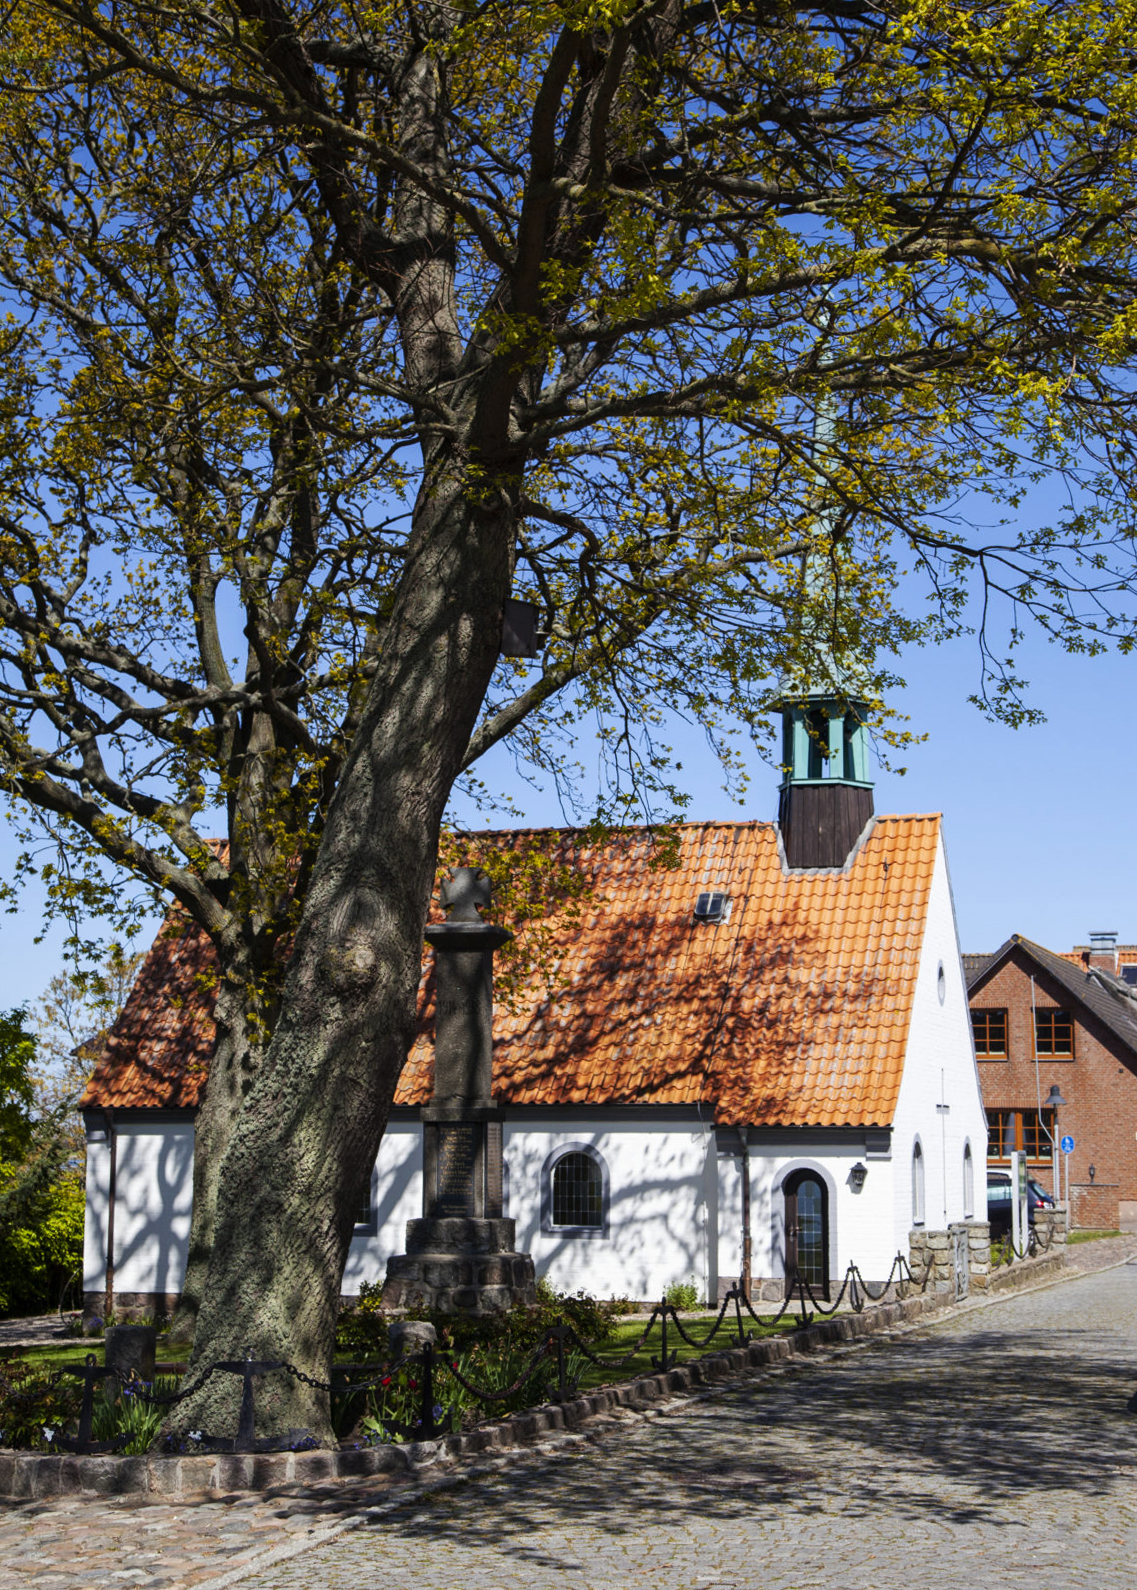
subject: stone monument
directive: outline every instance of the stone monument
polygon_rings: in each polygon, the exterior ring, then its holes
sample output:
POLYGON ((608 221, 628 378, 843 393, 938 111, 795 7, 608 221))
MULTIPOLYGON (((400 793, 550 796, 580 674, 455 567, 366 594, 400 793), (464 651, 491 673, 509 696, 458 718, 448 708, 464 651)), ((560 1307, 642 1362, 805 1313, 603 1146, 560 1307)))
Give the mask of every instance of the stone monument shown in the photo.
POLYGON ((447 921, 426 927, 426 937, 435 951, 436 1015, 434 1094, 423 1110, 423 1217, 407 1222, 407 1253, 389 1258, 382 1298, 387 1307, 424 1306, 446 1312, 488 1314, 537 1301, 532 1257, 515 1251, 515 1222, 502 1215, 502 1112, 492 1097, 492 957, 512 936, 508 930, 482 922, 478 911, 491 903, 489 878, 480 869, 456 868, 445 879, 440 893, 447 921))

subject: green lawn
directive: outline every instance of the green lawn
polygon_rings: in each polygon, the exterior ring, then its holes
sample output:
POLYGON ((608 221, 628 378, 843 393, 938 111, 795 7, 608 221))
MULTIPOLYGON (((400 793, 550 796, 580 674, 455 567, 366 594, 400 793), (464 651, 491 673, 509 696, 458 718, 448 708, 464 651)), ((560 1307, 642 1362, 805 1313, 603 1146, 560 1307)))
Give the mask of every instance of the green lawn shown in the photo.
MULTIPOLYGON (((656 1372, 652 1359, 661 1352, 661 1334, 657 1321, 648 1340, 627 1362, 615 1367, 588 1364, 579 1383, 584 1390, 656 1372)), ((101 1338, 77 1339, 46 1344, 8 1355, 49 1368, 82 1363, 87 1353, 93 1351, 97 1363, 103 1364, 104 1345, 101 1338)), ((606 1359, 620 1359, 636 1345, 647 1322, 643 1319, 623 1319, 616 1324, 609 1340, 593 1350, 606 1359)), ((678 1353, 678 1363, 734 1345, 733 1315, 729 1315, 710 1346, 692 1348, 682 1341, 672 1321, 668 1327, 668 1351, 678 1353)), ((782 1334, 795 1329, 797 1322, 794 1312, 787 1312, 776 1325, 758 1324, 744 1315, 744 1329, 758 1337, 782 1334)), ((696 1339, 705 1337, 717 1315, 709 1314, 682 1315, 683 1327, 696 1339)), ((178 1352, 188 1355, 187 1349, 166 1348, 159 1337, 157 1356, 159 1374, 171 1362, 185 1362, 174 1357, 178 1352)), ((336 1362, 359 1361, 358 1353, 336 1353, 336 1362)))
POLYGON ((1078 1230, 1067 1233, 1067 1245, 1120 1236, 1120 1230, 1078 1230))
MULTIPOLYGON (((589 1364, 580 1381, 581 1388, 588 1390, 604 1384, 623 1381, 656 1372, 651 1359, 660 1355, 661 1335, 658 1322, 644 1346, 625 1364, 618 1368, 610 1368, 589 1364)), ((691 1348, 681 1340, 672 1320, 668 1324, 668 1354, 678 1351, 680 1363, 735 1345, 736 1340, 732 1314, 728 1314, 714 1340, 707 1347, 691 1348)), ((646 1321, 630 1319, 618 1323, 608 1341, 593 1350, 605 1359, 617 1359, 629 1352, 642 1334, 646 1321)), ((760 1337, 783 1334, 796 1328, 797 1320, 793 1312, 787 1312, 776 1325, 757 1324, 744 1313, 744 1330, 760 1337)), ((682 1315, 683 1328, 696 1340, 705 1337, 717 1315, 682 1315)))
MULTIPOLYGON (((63 1365, 84 1363, 88 1353, 93 1353, 98 1364, 104 1363, 104 1343, 102 1338, 78 1338, 53 1342, 10 1352, 0 1348, 0 1362, 10 1358, 55 1368, 63 1365)), ((168 1362, 186 1362, 189 1350, 185 1347, 167 1349, 160 1337, 157 1346, 157 1361, 159 1373, 163 1372, 163 1365, 168 1362)))

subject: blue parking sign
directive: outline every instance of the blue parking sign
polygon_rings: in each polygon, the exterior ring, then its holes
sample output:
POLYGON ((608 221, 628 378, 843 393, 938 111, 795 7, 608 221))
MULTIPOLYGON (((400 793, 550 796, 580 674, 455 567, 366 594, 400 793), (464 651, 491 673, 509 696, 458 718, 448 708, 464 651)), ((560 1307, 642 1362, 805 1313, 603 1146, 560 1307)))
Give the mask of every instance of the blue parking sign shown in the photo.
POLYGON ((1069 1154, 1074 1150, 1075 1144, 1074 1136, 1069 1135, 1064 1135, 1060 1141, 1060 1148, 1064 1154, 1069 1154))

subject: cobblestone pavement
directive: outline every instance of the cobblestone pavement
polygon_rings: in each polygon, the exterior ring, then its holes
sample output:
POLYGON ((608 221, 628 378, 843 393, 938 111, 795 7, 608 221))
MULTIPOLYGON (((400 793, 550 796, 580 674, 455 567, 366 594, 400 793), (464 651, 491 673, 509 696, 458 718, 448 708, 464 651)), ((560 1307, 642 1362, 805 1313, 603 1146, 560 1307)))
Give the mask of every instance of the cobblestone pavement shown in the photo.
MULTIPOLYGON (((271 1501, 245 1497, 194 1505, 72 1499, 0 1510, 0 1586, 43 1590, 132 1585, 159 1590, 239 1584, 242 1590, 509 1590, 639 1590, 662 1580, 669 1590, 1106 1590, 1137 1590, 1137 1420, 1123 1410, 1137 1383, 1137 1261, 951 1316, 904 1335, 809 1360, 671 1404, 653 1416, 624 1415, 555 1452, 531 1453, 432 1492, 348 1488, 331 1495, 271 1501)), ((1080 1267, 1108 1257, 1070 1251, 1080 1267)))

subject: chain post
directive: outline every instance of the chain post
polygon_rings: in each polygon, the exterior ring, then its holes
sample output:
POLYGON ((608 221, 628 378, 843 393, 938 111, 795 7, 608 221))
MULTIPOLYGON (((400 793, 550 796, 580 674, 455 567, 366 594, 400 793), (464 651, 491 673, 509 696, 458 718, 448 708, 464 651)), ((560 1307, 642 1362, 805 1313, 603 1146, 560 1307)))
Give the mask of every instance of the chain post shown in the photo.
POLYGON ((747 1339, 744 1334, 741 1310, 741 1288, 736 1285, 733 1289, 737 1328, 737 1345, 741 1346, 745 1345, 747 1339))
POLYGON ((661 1326, 661 1350, 659 1358, 653 1357, 651 1361, 654 1368, 658 1371, 667 1372, 673 1367, 678 1358, 678 1351, 669 1353, 668 1346, 668 1312, 671 1307, 665 1294, 660 1304, 661 1326))
POLYGON ((562 1323, 554 1328, 553 1332, 556 1342, 557 1366, 558 1403, 566 1402, 568 1391, 566 1357, 565 1350, 565 1336, 567 1327, 562 1323))
POLYGON ((95 1441, 91 1439, 93 1416, 94 1387, 96 1380, 104 1377, 105 1371, 99 1368, 94 1353, 87 1353, 83 1366, 66 1366, 58 1373, 82 1376, 84 1383, 77 1435, 74 1439, 57 1432, 54 1443, 63 1450, 80 1455, 99 1454, 113 1452, 126 1443, 127 1435, 123 1432, 108 1441, 95 1441))
POLYGON ((85 1358, 84 1371, 84 1382, 76 1445, 80 1451, 86 1450, 91 1442, 93 1415, 93 1401, 96 1361, 94 1353, 88 1353, 85 1358))
POLYGON ((242 1390, 235 1451, 252 1451, 255 1437, 255 1420, 253 1370, 254 1355, 252 1347, 247 1345, 242 1369, 242 1390))

